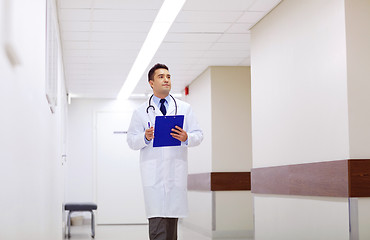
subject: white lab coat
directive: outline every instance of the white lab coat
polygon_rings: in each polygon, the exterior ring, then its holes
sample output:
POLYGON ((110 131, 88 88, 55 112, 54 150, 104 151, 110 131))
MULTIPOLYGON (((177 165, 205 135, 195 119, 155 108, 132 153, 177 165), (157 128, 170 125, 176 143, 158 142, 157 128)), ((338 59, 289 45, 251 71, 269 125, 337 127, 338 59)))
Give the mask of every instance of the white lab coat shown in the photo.
MULTIPOLYGON (((199 145, 203 138, 202 132, 197 122, 189 104, 180 100, 176 99, 178 115, 184 115, 184 129, 188 135, 188 145, 182 142, 181 146, 167 147, 159 147, 153 148, 153 140, 147 145, 145 141, 145 131, 148 127, 148 121, 152 127, 155 122, 155 116, 161 116, 163 115, 152 99, 151 104, 155 106, 155 111, 150 107, 147 115, 148 100, 134 111, 128 131, 127 140, 129 147, 135 150, 140 150, 140 163, 141 173, 146 209, 147 218, 158 217, 170 217, 179 218, 186 217, 188 209, 187 198, 187 178, 188 170, 187 155, 188 147, 199 145)), ((167 115, 175 115, 175 105, 172 97, 167 110, 167 115)))

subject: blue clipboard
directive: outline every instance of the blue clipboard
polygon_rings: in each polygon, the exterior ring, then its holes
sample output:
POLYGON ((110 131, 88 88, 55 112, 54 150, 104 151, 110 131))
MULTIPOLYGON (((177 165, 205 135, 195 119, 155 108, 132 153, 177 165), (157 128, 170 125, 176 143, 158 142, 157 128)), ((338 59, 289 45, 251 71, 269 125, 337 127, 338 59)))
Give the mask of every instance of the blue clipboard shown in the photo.
POLYGON ((175 146, 180 146, 182 142, 174 138, 170 135, 172 127, 173 128, 175 128, 175 126, 179 126, 179 127, 183 128, 184 119, 184 115, 173 115, 169 116, 156 116, 155 123, 154 134, 154 138, 153 147, 175 146))

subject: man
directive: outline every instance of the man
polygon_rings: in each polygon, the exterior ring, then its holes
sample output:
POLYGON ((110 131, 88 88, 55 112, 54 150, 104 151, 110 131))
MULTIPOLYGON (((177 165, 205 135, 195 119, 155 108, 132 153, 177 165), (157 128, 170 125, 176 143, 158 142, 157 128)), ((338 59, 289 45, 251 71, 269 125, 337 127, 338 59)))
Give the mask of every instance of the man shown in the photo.
POLYGON ((149 234, 150 240, 177 240, 177 228, 178 218, 186 217, 187 213, 187 147, 196 146, 200 144, 203 138, 202 132, 197 122, 189 104, 174 98, 169 94, 171 89, 171 78, 168 67, 162 64, 157 64, 151 68, 148 74, 148 80, 153 92, 152 97, 136 109, 133 114, 128 132, 127 140, 129 147, 135 150, 140 150, 140 163, 142 180, 146 209, 146 213, 149 220, 149 234), (176 126, 171 133, 172 137, 181 141, 181 146, 163 147, 153 147, 155 116, 174 115, 184 115, 184 123, 183 128, 176 126))

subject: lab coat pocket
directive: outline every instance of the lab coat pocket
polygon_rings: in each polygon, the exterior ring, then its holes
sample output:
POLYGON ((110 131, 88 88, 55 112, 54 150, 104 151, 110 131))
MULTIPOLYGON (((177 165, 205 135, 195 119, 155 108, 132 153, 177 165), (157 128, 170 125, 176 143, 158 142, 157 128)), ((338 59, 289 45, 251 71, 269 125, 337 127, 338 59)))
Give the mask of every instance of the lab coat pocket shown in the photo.
POLYGON ((152 186, 155 184, 156 178, 156 160, 147 160, 141 162, 141 172, 142 182, 143 186, 152 186))
POLYGON ((175 159, 175 186, 183 188, 186 188, 187 186, 187 176, 188 172, 187 165, 187 161, 185 160, 179 159, 175 159))

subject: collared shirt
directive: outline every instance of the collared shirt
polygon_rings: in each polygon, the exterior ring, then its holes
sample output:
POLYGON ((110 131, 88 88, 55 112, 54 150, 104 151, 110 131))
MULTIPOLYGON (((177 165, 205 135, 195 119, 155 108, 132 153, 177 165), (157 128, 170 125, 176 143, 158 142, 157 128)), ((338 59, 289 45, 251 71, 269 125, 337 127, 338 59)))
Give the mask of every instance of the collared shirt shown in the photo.
MULTIPOLYGON (((155 106, 157 106, 159 109, 161 104, 160 101, 161 99, 157 97, 154 94, 152 100, 154 102, 155 106)), ((165 103, 164 104, 166 108, 166 109, 168 112, 169 102, 170 101, 172 100, 169 94, 165 99, 166 99, 165 103)), ((151 140, 150 141, 146 139, 145 135, 144 134, 144 139, 147 145, 148 144, 149 144, 151 140)))
MULTIPOLYGON (((152 99, 155 104, 155 106, 159 107, 157 108, 159 109, 161 104, 160 101, 161 99, 157 97, 154 94, 152 99)), ((169 102, 172 100, 169 94, 165 99, 167 101, 164 104, 166 108, 166 109, 168 112, 169 102)))
MULTIPOLYGON (((155 106, 158 106, 156 107, 160 108, 160 103, 161 105, 160 101, 161 99, 157 97, 154 94, 152 100, 154 102, 155 106)), ((169 94, 165 99, 166 99, 166 102, 164 104, 166 108, 167 112, 168 111, 169 103, 169 101, 173 101, 172 100, 169 94)), ((144 133, 144 139, 146 144, 148 144, 152 141, 150 140, 149 142, 146 138, 144 133)), ((184 143, 187 145, 188 145, 188 138, 184 143)))

